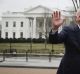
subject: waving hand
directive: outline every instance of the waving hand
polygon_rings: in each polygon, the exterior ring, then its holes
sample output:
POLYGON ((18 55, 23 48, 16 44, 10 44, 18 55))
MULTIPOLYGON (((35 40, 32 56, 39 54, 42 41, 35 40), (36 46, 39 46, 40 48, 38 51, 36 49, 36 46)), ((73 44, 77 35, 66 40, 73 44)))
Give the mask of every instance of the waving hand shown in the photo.
POLYGON ((57 29, 63 24, 64 20, 64 19, 61 18, 61 14, 60 11, 55 11, 54 13, 53 11, 52 18, 52 27, 53 29, 57 29))

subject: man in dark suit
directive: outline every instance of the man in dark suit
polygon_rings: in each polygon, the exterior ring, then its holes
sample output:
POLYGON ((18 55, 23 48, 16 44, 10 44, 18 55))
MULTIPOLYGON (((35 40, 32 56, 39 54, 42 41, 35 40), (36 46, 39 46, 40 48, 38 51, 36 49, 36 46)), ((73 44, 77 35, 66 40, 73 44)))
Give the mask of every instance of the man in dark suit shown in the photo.
POLYGON ((49 41, 52 43, 62 43, 63 41, 65 48, 65 53, 61 61, 60 65, 58 69, 57 74, 80 74, 80 10, 76 12, 75 16, 75 20, 74 24, 72 24, 68 26, 63 27, 62 31, 59 33, 58 32, 58 28, 62 25, 65 20, 61 18, 61 13, 58 11, 53 12, 52 17, 52 29, 50 33, 49 34, 49 41))

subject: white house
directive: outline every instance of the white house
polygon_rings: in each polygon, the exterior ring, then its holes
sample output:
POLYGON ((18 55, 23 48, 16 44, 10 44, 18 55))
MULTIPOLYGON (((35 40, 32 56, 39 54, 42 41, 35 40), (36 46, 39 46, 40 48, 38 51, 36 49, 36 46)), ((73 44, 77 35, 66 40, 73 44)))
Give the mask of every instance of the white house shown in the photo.
POLYGON ((3 13, 2 17, 1 26, 2 24, 1 34, 2 32, 1 37, 4 38, 27 38, 25 39, 30 38, 39 38, 40 37, 45 38, 45 36, 49 33, 51 26, 51 15, 53 11, 53 10, 43 6, 39 5, 39 6, 31 8, 31 9, 26 10, 22 12, 8 12, 10 11, 3 13))
POLYGON ((1 34, 2 30, 1 20, 0 23, 0 39, 1 37, 2 32, 1 34))

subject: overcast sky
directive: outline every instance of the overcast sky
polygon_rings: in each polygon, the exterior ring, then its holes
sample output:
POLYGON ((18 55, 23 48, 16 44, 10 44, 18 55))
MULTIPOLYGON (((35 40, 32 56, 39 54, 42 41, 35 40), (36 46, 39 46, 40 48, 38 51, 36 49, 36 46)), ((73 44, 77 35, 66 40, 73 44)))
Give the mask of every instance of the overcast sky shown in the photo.
POLYGON ((2 12, 11 11, 15 12, 13 11, 24 11, 24 8, 34 7, 38 5, 41 5, 53 8, 65 9, 65 7, 68 7, 73 5, 72 2, 72 0, 0 0, 0 14, 1 16, 2 12))

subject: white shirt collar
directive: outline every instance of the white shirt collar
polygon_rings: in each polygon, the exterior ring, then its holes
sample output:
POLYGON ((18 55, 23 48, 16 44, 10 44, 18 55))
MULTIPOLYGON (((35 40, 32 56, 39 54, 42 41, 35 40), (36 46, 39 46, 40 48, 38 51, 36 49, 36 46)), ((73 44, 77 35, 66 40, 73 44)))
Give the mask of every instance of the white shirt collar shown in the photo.
POLYGON ((78 24, 79 29, 80 29, 80 25, 78 24))

